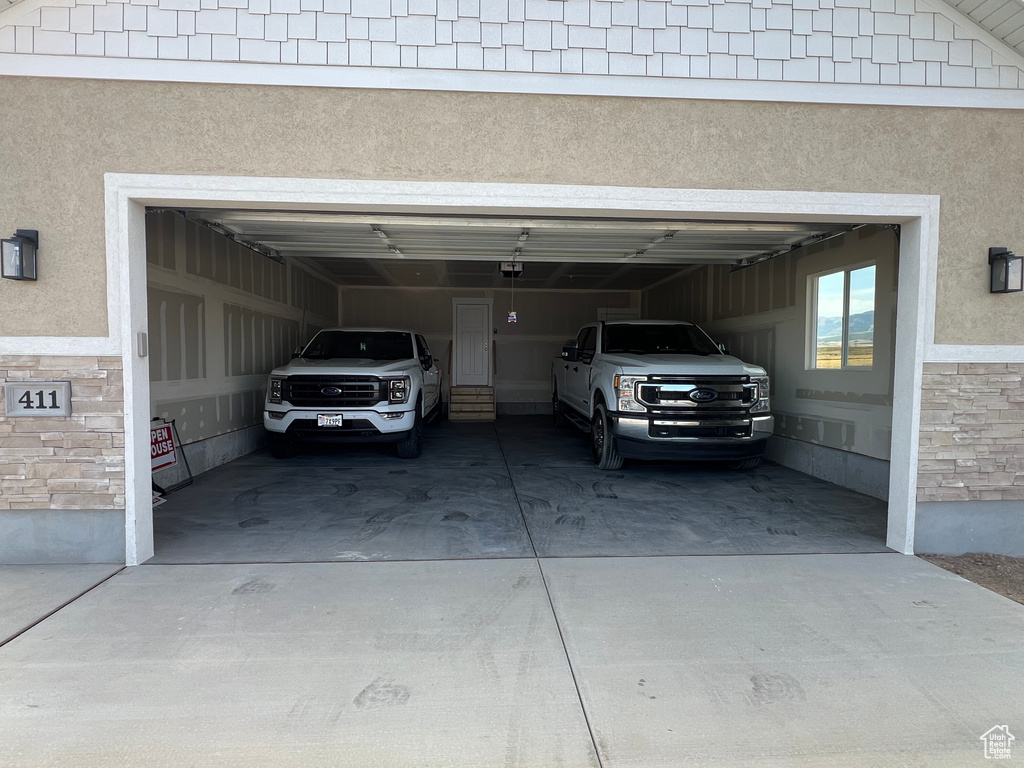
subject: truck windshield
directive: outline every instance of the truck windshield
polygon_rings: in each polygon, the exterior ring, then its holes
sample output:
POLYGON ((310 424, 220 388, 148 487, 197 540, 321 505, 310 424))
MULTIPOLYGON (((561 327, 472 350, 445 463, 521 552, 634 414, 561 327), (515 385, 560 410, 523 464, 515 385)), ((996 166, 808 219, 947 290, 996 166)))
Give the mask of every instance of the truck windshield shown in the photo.
POLYGON ((705 356, 713 354, 720 354, 720 351, 701 329, 691 325, 637 324, 607 325, 604 330, 603 345, 603 353, 651 354, 691 354, 705 356))
POLYGON ((316 335, 303 352, 302 357, 306 359, 327 359, 340 358, 347 359, 402 360, 414 358, 411 334, 406 333, 383 331, 322 331, 316 335))

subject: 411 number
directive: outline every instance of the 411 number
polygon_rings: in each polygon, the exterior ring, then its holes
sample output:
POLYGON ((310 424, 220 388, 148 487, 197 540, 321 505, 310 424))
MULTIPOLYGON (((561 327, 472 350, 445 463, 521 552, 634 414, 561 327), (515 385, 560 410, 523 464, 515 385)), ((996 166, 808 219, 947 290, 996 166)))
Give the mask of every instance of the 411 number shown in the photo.
POLYGON ((27 391, 18 399, 19 403, 24 406, 26 410, 41 409, 61 409, 57 401, 57 392, 53 391, 45 392, 41 390, 34 393, 27 391), (44 395, 49 395, 49 404, 46 404, 44 395), (34 403, 33 399, 33 393, 36 399, 34 403))

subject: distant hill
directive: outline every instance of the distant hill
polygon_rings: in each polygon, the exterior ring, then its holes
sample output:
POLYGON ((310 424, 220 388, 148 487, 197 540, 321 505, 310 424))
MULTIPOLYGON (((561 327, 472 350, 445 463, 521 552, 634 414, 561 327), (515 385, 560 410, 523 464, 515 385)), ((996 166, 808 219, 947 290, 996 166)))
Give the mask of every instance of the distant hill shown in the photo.
MULTIPOLYGON (((874 329, 874 315, 873 311, 851 315, 849 321, 849 334, 851 340, 872 338, 874 329)), ((817 330, 819 343, 842 342, 842 317, 824 317, 819 319, 817 330)))

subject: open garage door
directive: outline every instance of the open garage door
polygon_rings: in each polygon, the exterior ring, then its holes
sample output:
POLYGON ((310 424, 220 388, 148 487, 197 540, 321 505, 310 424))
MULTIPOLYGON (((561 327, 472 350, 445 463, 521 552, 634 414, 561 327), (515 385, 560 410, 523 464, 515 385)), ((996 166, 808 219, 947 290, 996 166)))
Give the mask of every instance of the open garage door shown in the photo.
POLYGON ((158 559, 219 561, 267 557, 266 541, 292 540, 278 556, 298 560, 523 555, 531 538, 552 554, 658 554, 883 550, 892 411, 898 239, 892 226, 821 222, 461 216, 201 209, 155 209, 148 214, 153 417, 175 418, 194 467, 204 471, 239 456, 206 478, 206 504, 182 518, 173 501, 158 511, 158 559), (739 358, 768 370, 777 429, 765 468, 745 478, 704 467, 648 464, 628 467, 620 477, 578 482, 593 471, 585 435, 550 428, 551 362, 583 324, 628 317, 695 321, 739 358), (258 452, 266 374, 318 331, 329 326, 417 330, 445 373, 445 395, 454 420, 427 428, 424 457, 399 468, 391 454, 374 448, 309 451, 288 471, 258 452), (458 306, 479 304, 491 310, 479 343, 460 339, 458 306), (189 550, 178 545, 203 530, 208 538, 189 550), (498 425, 454 422, 497 414, 498 425), (325 547, 321 527, 333 525, 339 536, 325 547), (485 348, 484 367, 472 356, 474 342, 485 348), (361 473, 356 482, 339 482, 338 473, 361 473), (460 370, 475 371, 482 379, 458 380, 460 370), (341 508, 358 511, 346 524, 338 516, 341 508))

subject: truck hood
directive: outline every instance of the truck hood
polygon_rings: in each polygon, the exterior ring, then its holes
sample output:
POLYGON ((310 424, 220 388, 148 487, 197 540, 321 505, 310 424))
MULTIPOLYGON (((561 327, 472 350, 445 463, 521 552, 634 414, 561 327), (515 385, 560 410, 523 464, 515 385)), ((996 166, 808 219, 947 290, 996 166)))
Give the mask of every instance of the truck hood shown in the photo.
POLYGON ((274 369, 271 374, 284 376, 300 374, 329 375, 358 375, 401 374, 420 366, 419 361, 412 359, 393 361, 385 361, 362 358, 336 358, 319 360, 301 358, 294 359, 285 365, 274 369))
POLYGON ((733 356, 727 355, 711 355, 707 356, 683 354, 606 354, 601 357, 606 363, 621 367, 624 374, 649 375, 679 374, 684 375, 739 375, 762 376, 766 375, 765 370, 759 366, 748 364, 733 356))

